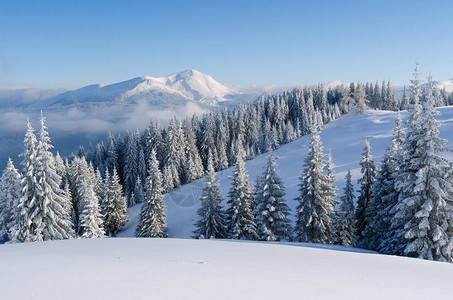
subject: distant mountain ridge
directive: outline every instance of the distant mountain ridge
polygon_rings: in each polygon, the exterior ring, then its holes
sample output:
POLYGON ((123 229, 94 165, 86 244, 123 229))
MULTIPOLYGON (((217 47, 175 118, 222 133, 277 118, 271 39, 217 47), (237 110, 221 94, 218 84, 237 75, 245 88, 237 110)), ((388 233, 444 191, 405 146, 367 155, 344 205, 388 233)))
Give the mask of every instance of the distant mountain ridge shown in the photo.
MULTIPOLYGON (((230 106, 253 101, 266 94, 276 94, 293 88, 291 86, 281 87, 273 85, 269 86, 238 86, 221 84, 208 75, 196 70, 191 69, 162 77, 153 77, 147 76, 135 78, 112 84, 95 84, 69 91, 61 89, 49 90, 42 90, 30 88, 16 89, 0 89, 0 109, 47 109, 68 108, 72 106, 94 108, 98 106, 116 104, 123 105, 131 105, 144 102, 150 106, 159 109, 180 107, 192 103, 208 109, 223 106, 230 106)), ((449 93, 453 92, 453 79, 447 80, 433 81, 434 86, 440 90, 444 89, 449 93)), ((398 96, 402 97, 403 85, 396 84, 392 87, 398 96)), ((325 85, 328 89, 345 83, 339 81, 331 81, 325 85)), ((406 86, 408 92, 410 87, 406 86)))
POLYGON ((196 70, 187 70, 182 72, 176 73, 163 77, 151 77, 147 76, 134 78, 126 81, 107 85, 97 84, 66 92, 44 99, 42 99, 30 105, 29 108, 63 107, 73 105, 84 106, 105 103, 128 104, 134 104, 143 101, 153 106, 164 107, 169 107, 182 105, 193 102, 203 106, 207 106, 214 107, 222 105, 231 105, 243 102, 253 101, 262 94, 265 94, 265 88, 256 88, 250 89, 224 85, 219 83, 210 76, 202 73, 196 70))

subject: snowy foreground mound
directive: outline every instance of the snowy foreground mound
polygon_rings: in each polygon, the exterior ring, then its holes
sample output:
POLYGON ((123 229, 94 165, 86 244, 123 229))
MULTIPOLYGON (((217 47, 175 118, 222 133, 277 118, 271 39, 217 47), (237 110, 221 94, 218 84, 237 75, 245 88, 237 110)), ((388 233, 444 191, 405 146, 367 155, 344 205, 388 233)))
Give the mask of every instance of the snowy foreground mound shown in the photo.
POLYGON ((280 244, 211 240, 169 239, 118 239, 71 240, 25 244, 3 245, 0 250, 0 299, 287 299, 453 299, 451 280, 453 276, 453 265, 409 258, 386 256, 344 247, 300 244, 280 244))

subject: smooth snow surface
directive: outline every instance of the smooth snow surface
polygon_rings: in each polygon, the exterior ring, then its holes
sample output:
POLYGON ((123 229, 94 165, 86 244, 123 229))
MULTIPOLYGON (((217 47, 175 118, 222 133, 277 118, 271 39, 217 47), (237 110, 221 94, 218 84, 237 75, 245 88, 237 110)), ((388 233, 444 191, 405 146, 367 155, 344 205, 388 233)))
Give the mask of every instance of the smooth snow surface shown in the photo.
POLYGON ((451 279, 453 275, 453 265, 407 258, 387 256, 372 253, 343 251, 350 250, 338 246, 312 247, 306 244, 280 245, 266 243, 211 240, 155 239, 95 239, 91 240, 73 240, 11 245, 3 245, 0 250, 0 299, 452 299, 451 279))

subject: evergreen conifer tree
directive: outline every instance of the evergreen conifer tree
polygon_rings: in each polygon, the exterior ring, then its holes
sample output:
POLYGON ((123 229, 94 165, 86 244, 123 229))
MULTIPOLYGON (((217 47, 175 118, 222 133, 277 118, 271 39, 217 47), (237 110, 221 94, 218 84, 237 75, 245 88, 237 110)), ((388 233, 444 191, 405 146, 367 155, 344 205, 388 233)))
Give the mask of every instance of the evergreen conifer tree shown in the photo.
POLYGON ((18 171, 15 167, 11 158, 9 158, 6 169, 4 170, 0 179, 0 241, 7 241, 11 239, 11 228, 13 228, 15 224, 15 209, 17 205, 17 201, 21 198, 21 176, 18 171))
POLYGON ((355 199, 352 181, 351 182, 352 177, 349 169, 345 178, 346 180, 346 185, 344 189, 344 193, 341 199, 341 203, 337 215, 336 226, 335 224, 336 232, 336 240, 335 244, 346 246, 353 246, 355 243, 355 234, 354 197, 355 199))
POLYGON ((425 259, 451 262, 453 245, 453 196, 450 176, 452 163, 440 155, 445 149, 446 140, 439 138, 438 122, 435 117, 439 114, 434 107, 434 99, 432 93, 432 83, 430 78, 421 107, 418 103, 419 95, 418 64, 415 73, 413 92, 414 105, 407 122, 407 134, 402 146, 403 158, 396 180, 395 186, 399 196, 398 202, 393 220, 393 227, 396 231, 396 240, 403 244, 402 254, 425 259), (418 119, 419 123, 413 123, 418 119))
POLYGON ((285 190, 282 179, 280 177, 277 171, 277 164, 274 156, 271 152, 268 156, 266 168, 260 177, 261 179, 260 190, 256 198, 256 206, 255 210, 258 235, 262 240, 271 241, 290 240, 292 229, 288 218, 290 211, 284 198, 285 194, 285 190))
POLYGON ((228 218, 227 220, 229 236, 233 239, 258 239, 258 236, 256 232, 256 226, 251 208, 252 196, 252 192, 249 185, 248 176, 246 172, 244 159, 245 153, 240 143, 238 143, 237 163, 236 168, 233 174, 230 178, 232 179, 232 186, 229 192, 229 197, 227 214, 228 218))
POLYGON ((128 221, 127 214, 127 202, 125 196, 123 195, 122 188, 119 182, 119 177, 115 168, 112 175, 110 176, 108 184, 106 184, 106 189, 104 202, 105 206, 103 213, 104 213, 104 230, 106 235, 110 236, 114 236, 121 231, 121 230, 128 221))
POLYGON ((362 247, 367 247, 368 243, 364 232, 368 222, 367 215, 368 207, 372 197, 372 188, 375 181, 376 169, 373 157, 370 152, 371 148, 369 143, 370 142, 366 141, 362 154, 362 158, 360 163, 362 176, 358 181, 358 183, 360 186, 360 194, 357 201, 356 218, 356 233, 358 245, 362 247))
POLYGON ((100 213, 99 201, 96 195, 92 186, 86 186, 86 190, 84 190, 84 208, 80 216, 81 219, 80 224, 81 224, 82 238, 101 238, 105 236, 105 232, 103 228, 103 221, 101 211, 100 213))
POLYGON ((159 169, 155 150, 153 149, 151 153, 150 162, 149 175, 147 179, 146 187, 145 202, 142 208, 139 223, 136 230, 136 237, 167 237, 166 228, 166 216, 165 211, 166 207, 164 201, 163 201, 162 176, 159 169))
POLYGON ((311 137, 309 153, 305 161, 305 166, 304 171, 301 177, 300 192, 300 196, 295 199, 299 202, 297 207, 295 233, 295 239, 302 242, 321 243, 329 244, 334 242, 335 235, 333 223, 335 201, 331 196, 331 185, 329 177, 323 173, 325 166, 323 148, 317 130, 313 130, 314 132, 311 137))
POLYGON ((73 238, 74 234, 69 213, 67 210, 67 199, 61 187, 61 178, 57 173, 55 166, 55 160, 51 152, 49 151, 52 147, 45 123, 45 119, 41 114, 41 129, 39 135, 39 140, 37 140, 34 134, 30 123, 28 123, 28 128, 25 140, 26 149, 23 155, 24 159, 23 165, 25 165, 23 185, 22 189, 24 193, 18 203, 15 217, 17 222, 12 232, 12 240, 22 242, 63 239, 73 238))
POLYGON ((395 190, 395 177, 398 171, 399 156, 401 147, 403 131, 401 125, 401 116, 398 114, 395 124, 391 147, 387 149, 379 169, 376 174, 376 180, 372 188, 372 196, 366 212, 367 222, 364 234, 367 238, 367 248, 380 252, 388 253, 392 253, 393 246, 385 241, 395 234, 391 227, 391 221, 395 206, 397 202, 397 194, 395 190))
POLYGON ((216 178, 216 174, 213 167, 212 158, 212 154, 209 154, 208 161, 208 166, 205 185, 201 197, 201 206, 197 211, 199 219, 195 224, 197 228, 194 232, 196 238, 227 238, 226 223, 226 215, 221 206, 222 198, 220 194, 219 183, 216 178))

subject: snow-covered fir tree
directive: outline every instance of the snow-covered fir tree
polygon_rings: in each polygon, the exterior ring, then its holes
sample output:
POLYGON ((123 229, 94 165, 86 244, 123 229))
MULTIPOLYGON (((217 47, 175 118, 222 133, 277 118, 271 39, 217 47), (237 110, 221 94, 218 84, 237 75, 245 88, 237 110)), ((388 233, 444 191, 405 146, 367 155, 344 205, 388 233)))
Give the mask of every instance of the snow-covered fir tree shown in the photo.
POLYGON ((105 232, 103 226, 103 221, 99 205, 99 201, 96 195, 92 186, 86 186, 86 190, 84 192, 84 208, 80 216, 81 221, 80 222, 81 226, 82 238, 101 238, 105 236, 105 232))
POLYGON ((118 170, 118 160, 117 147, 115 139, 115 137, 109 131, 107 139, 107 146, 106 161, 104 165, 110 169, 108 170, 113 170, 113 168, 117 168, 118 170))
POLYGON ((116 169, 114 169, 112 174, 109 178, 109 180, 105 185, 106 189, 103 202, 104 202, 105 207, 103 211, 104 217, 104 230, 106 235, 111 236, 115 236, 124 226, 128 222, 127 213, 127 201, 123 193, 122 188, 119 182, 119 177, 117 173, 116 169))
POLYGON ((16 223, 12 230, 12 240, 15 242, 24 242, 48 240, 65 239, 72 238, 74 234, 69 213, 67 210, 67 199, 64 192, 60 187, 61 182, 61 178, 57 173, 55 166, 55 160, 52 153, 49 151, 52 147, 45 123, 45 119, 41 114, 41 129, 39 133, 39 141, 33 133, 33 129, 29 121, 25 141, 26 151, 23 153, 24 177, 22 184, 22 190, 24 193, 17 204, 16 219, 16 223))
POLYGON ((334 214, 334 207, 336 203, 331 194, 332 189, 329 177, 324 174, 325 165, 323 149, 317 130, 313 130, 314 132, 311 138, 309 151, 305 163, 304 170, 301 177, 301 182, 299 186, 300 196, 295 199, 299 203, 296 208, 295 240, 303 242, 320 243, 330 244, 334 242, 335 233, 333 224, 334 214))
POLYGON ((180 186, 183 175, 183 170, 186 165, 186 158, 184 144, 185 146, 185 141, 182 129, 179 121, 174 117, 173 117, 170 122, 167 135, 167 147, 166 151, 165 164, 166 168, 169 172, 165 175, 171 177, 172 185, 168 185, 169 189, 174 188, 180 186))
POLYGON ((403 157, 396 180, 395 186, 399 196, 393 221, 393 227, 396 231, 396 238, 403 246, 401 254, 425 259, 451 262, 453 254, 453 205, 452 201, 453 197, 451 174, 452 163, 440 155, 445 149, 446 140, 439 138, 438 122, 436 118, 439 114, 434 107, 434 100, 432 92, 432 83, 430 78, 421 106, 419 102, 420 97, 418 73, 418 65, 416 66, 412 97, 414 105, 407 121, 407 131, 406 138, 402 145, 403 157))
POLYGON ((207 171, 205 185, 202 192, 201 199, 201 206, 197 212, 199 219, 195 225, 197 228, 194 232, 194 238, 227 238, 226 218, 226 214, 223 210, 221 203, 223 200, 220 194, 219 181, 217 180, 212 161, 212 154, 209 154, 208 161, 208 169, 207 171))
POLYGON ((336 239, 335 244, 346 246, 353 246, 355 243, 355 223, 354 192, 352 182, 352 177, 349 169, 345 178, 346 184, 343 195, 340 197, 341 203, 337 215, 335 227, 336 233, 336 239))
POLYGON ((362 114, 366 112, 367 106, 365 95, 365 91, 363 85, 359 83, 355 88, 354 93, 354 98, 356 102, 356 111, 358 114, 362 114))
POLYGON ((72 162, 71 167, 71 183, 72 203, 74 214, 73 223, 74 221, 74 227, 77 233, 80 235, 83 233, 83 229, 81 225, 81 217, 83 212, 85 208, 85 199, 92 197, 91 190, 93 191, 96 198, 98 202, 102 201, 96 193, 95 190, 96 181, 95 178, 96 177, 94 172, 88 164, 84 157, 80 158, 79 157, 75 157, 72 162))
POLYGON ((256 204, 255 211, 257 228, 257 232, 261 240, 270 241, 290 240, 292 231, 289 218, 290 210, 287 205, 284 197, 286 193, 282 180, 277 171, 277 164, 274 156, 272 153, 268 155, 266 168, 260 177, 261 181, 259 185, 260 189, 256 194, 256 204))
POLYGON ((9 158, 6 169, 4 170, 0 179, 0 241, 7 241, 11 239, 11 228, 13 228, 15 224, 15 211, 17 204, 18 199, 20 199, 22 194, 21 187, 21 176, 18 171, 15 167, 11 158, 9 158))
POLYGON ((136 204, 145 202, 144 201, 144 192, 143 185, 139 177, 136 182, 133 194, 133 202, 136 204))
POLYGON ((391 146, 387 149, 379 169, 376 173, 376 180, 372 188, 372 197, 366 211, 367 222, 364 233, 367 238, 367 248, 381 252, 388 253, 393 253, 394 245, 387 241, 391 240, 395 233, 391 228, 391 220, 394 213, 394 208, 398 200, 395 188, 395 177, 398 171, 398 167, 403 133, 401 116, 399 113, 395 122, 395 127, 391 146))
POLYGON ((256 231, 256 226, 253 213, 251 209, 251 202, 253 201, 253 197, 251 189, 249 185, 248 176, 246 172, 244 159, 245 155, 242 145, 238 144, 238 148, 235 171, 230 178, 232 181, 232 186, 229 192, 229 196, 227 214, 227 220, 229 237, 233 239, 257 239, 259 238, 256 231))
MULTIPOLYGON (((105 194, 107 187, 101 174, 99 169, 96 169, 95 174, 95 178, 94 189, 95 193, 99 200, 101 208, 101 212, 102 211, 103 203, 104 197, 105 199, 105 194)), ((106 168, 105 173, 105 177, 107 182, 109 177, 110 176, 108 168, 106 168)))
POLYGON ((185 120, 183 124, 183 130, 185 145, 185 155, 187 159, 184 171, 184 182, 190 182, 197 179, 201 178, 203 176, 204 170, 201 158, 198 149, 196 145, 196 137, 191 122, 185 120))
POLYGON ((139 138, 138 134, 133 134, 128 136, 125 154, 124 177, 124 181, 125 193, 128 200, 128 206, 132 206, 136 203, 132 203, 133 199, 131 198, 135 185, 135 184, 139 175, 138 160, 139 156, 138 143, 138 138, 139 138))
POLYGON ((358 181, 360 188, 358 191, 360 194, 357 201, 356 216, 356 231, 357 241, 358 245, 362 247, 366 247, 368 242, 364 233, 368 221, 367 214, 368 207, 372 197, 372 188, 375 181, 376 171, 375 163, 371 154, 371 147, 369 141, 367 140, 364 147, 360 164, 361 168, 362 177, 358 181))
MULTIPOLYGON (((147 168, 146 164, 145 153, 143 147, 140 147, 139 151, 138 160, 138 171, 137 182, 138 180, 142 183, 146 180, 147 174, 147 168)), ((134 189, 135 191, 135 186, 134 189)))
POLYGON ((163 199, 162 176, 160 172, 155 150, 151 151, 149 173, 146 184, 145 202, 142 207, 139 222, 136 231, 136 237, 167 237, 166 228, 166 215, 165 211, 166 207, 163 199))

